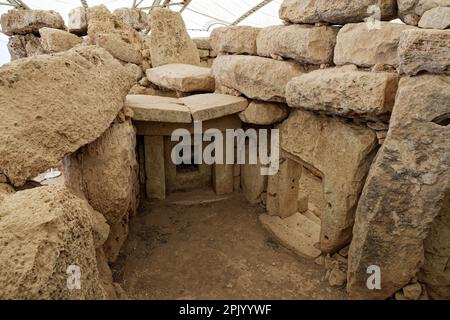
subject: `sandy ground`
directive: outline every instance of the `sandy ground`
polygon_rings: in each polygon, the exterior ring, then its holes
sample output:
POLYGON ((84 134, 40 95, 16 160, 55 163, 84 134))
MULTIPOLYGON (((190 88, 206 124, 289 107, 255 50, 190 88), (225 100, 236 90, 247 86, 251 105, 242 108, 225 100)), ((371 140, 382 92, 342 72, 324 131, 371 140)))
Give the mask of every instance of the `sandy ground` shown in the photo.
POLYGON ((119 260, 113 268, 115 281, 120 283, 131 299, 220 299, 346 299, 345 291, 332 288, 324 281, 325 269, 310 261, 297 258, 269 238, 258 222, 257 215, 263 212, 262 208, 249 206, 241 194, 236 194, 230 197, 215 198, 205 190, 192 195, 187 194, 172 196, 168 202, 146 203, 142 206, 139 216, 131 220, 130 235, 119 260), (204 199, 209 197, 209 201, 203 202, 197 201, 196 197, 204 199))

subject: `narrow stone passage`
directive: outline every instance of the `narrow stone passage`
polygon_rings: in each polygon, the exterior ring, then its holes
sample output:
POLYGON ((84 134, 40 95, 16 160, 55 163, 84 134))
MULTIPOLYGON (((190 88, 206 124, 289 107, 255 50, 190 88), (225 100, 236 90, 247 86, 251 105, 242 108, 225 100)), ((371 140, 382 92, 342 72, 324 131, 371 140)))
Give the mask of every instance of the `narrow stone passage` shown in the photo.
MULTIPOLYGON (((307 260, 298 258, 271 240, 258 221, 258 214, 264 212, 262 208, 249 206, 241 194, 236 194, 226 198, 213 199, 195 204, 195 194, 188 194, 184 196, 177 195, 165 202, 155 203, 143 205, 138 216, 130 222, 130 236, 114 269, 115 281, 119 282, 130 298, 139 299, 345 299, 344 290, 330 288, 326 281, 322 281, 325 275, 325 269, 307 260)), ((199 190, 197 194, 203 194, 203 200, 207 191, 199 190)))

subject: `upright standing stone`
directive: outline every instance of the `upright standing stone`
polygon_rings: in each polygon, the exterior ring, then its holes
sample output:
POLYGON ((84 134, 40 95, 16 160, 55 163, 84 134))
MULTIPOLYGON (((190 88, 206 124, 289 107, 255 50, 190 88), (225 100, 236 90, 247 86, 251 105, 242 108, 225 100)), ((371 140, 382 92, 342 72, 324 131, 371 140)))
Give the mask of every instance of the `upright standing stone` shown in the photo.
POLYGON ((164 158, 165 154, 164 149, 164 136, 145 136, 144 140, 145 148, 145 168, 147 180, 146 186, 147 194, 148 199, 153 199, 164 200, 166 197, 166 186, 165 163, 164 158))
POLYGON ((84 36, 87 35, 88 25, 88 21, 87 12, 86 8, 82 7, 78 7, 73 9, 69 12, 68 22, 68 26, 69 32, 73 33, 80 36, 84 36))
MULTIPOLYGON (((401 80, 388 136, 371 169, 358 206, 349 255, 348 291, 355 298, 386 299, 411 281, 417 274, 424 262, 424 241, 428 236, 433 222, 438 214, 448 217, 449 212, 441 211, 448 207, 448 197, 450 190, 450 142, 448 138, 450 103, 450 77, 444 76, 423 75, 418 77, 405 78, 401 80), (368 290, 366 284, 368 266, 378 266, 381 270, 381 290, 368 290)), ((438 255, 448 252, 447 248, 438 255)), ((439 251, 438 245, 434 250, 439 251)))
POLYGON ((156 67, 167 64, 172 64, 176 63, 198 65, 200 64, 200 58, 198 50, 195 44, 187 32, 185 24, 180 14, 171 10, 162 8, 154 8, 151 13, 151 54, 153 67, 156 67))

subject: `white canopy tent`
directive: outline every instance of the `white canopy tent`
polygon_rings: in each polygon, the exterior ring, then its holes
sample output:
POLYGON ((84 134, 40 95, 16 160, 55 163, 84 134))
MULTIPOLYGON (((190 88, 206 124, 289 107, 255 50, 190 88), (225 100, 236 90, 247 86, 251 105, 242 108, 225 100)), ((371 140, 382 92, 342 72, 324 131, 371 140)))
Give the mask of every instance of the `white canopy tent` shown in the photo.
MULTIPOLYGON (((281 22, 278 17, 278 10, 283 0, 172 0, 60 0, 0 0, 0 15, 11 9, 14 4, 19 5, 21 2, 32 9, 53 10, 59 12, 63 17, 67 21, 69 11, 74 7, 81 6, 83 2, 89 6, 93 6, 103 4, 107 6, 111 11, 118 8, 135 6, 147 11, 153 6, 168 6, 175 11, 181 11, 189 32, 193 37, 208 36, 212 29, 219 26, 230 25, 248 25, 261 27, 280 24, 281 22)), ((5 35, 0 33, 0 65, 9 61, 10 57, 6 46, 8 39, 5 35)))

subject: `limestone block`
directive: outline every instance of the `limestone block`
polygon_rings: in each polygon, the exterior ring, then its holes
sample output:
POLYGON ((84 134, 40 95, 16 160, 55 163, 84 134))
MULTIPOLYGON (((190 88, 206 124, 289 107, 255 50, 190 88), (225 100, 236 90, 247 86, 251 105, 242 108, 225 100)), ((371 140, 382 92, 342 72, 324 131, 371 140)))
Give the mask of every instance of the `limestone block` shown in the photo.
POLYGON ((396 0, 336 0, 332 1, 326 0, 284 0, 280 8, 279 14, 281 19, 293 23, 301 23, 312 24, 320 22, 326 22, 332 24, 344 25, 348 23, 361 22, 375 13, 375 9, 371 11, 369 7, 374 5, 379 7, 382 20, 390 21, 396 17, 396 0))
POLYGON ((87 35, 88 25, 88 21, 87 12, 86 8, 82 7, 78 7, 71 10, 70 10, 68 18, 68 28, 69 32, 73 33, 80 36, 84 36, 87 35))
POLYGON ((63 19, 59 13, 54 11, 34 10, 15 10, 10 10, 6 13, 2 15, 0 19, 2 32, 9 36, 16 35, 23 35, 31 33, 38 34, 39 30, 44 27, 59 29, 65 29, 65 24, 63 19))
POLYGON ((16 193, 6 197, 0 207, 0 243, 2 247, 0 254, 0 299, 79 300, 104 299, 106 294, 99 278, 99 272, 97 268, 95 246, 93 232, 93 219, 94 211, 87 201, 74 195, 65 187, 48 186, 36 188, 16 193), (67 286, 68 271, 71 266, 78 267, 81 272, 81 290, 69 290, 67 286))
POLYGON ((248 100, 244 98, 220 94, 199 94, 179 99, 190 109, 194 121, 205 121, 219 118, 240 112, 246 109, 248 105, 248 100))
POLYGON ((240 186, 242 187, 242 191, 246 199, 250 204, 254 205, 260 203, 262 200, 262 196, 267 190, 267 185, 268 177, 261 174, 261 170, 262 166, 260 163, 256 164, 250 164, 246 163, 246 164, 241 165, 240 180, 240 186))
POLYGON ((293 59, 301 63, 308 64, 331 64, 333 60, 334 47, 336 43, 336 37, 339 29, 325 26, 317 27, 306 25, 291 25, 287 26, 273 26, 262 29, 257 38, 257 52, 259 56, 270 57, 279 57, 293 59))
MULTIPOLYGON (((447 255, 448 260, 448 242, 438 245, 438 238, 448 233, 448 214, 448 202, 450 174, 448 129, 450 104, 450 77, 444 76, 422 75, 401 80, 388 136, 371 169, 358 206, 352 242, 349 254, 349 281, 348 290, 352 297, 369 299, 386 299, 405 286, 415 277, 424 262, 424 240, 426 240, 427 259, 447 255), (369 291, 366 286, 367 274, 367 266, 375 265, 381 268, 381 290, 369 291), (432 230, 433 221, 444 224, 432 230), (435 232, 444 231, 441 235, 435 232)), ((449 274, 441 270, 444 286, 449 284, 449 274)), ((425 270, 432 270, 428 264, 425 270)), ((429 282, 433 286, 437 282, 429 282)))
POLYGON ((240 119, 245 123, 260 125, 269 125, 281 122, 287 118, 289 114, 289 109, 286 104, 278 103, 265 102, 261 101, 253 100, 245 110, 239 114, 240 119))
POLYGON ((211 73, 211 69, 187 64, 167 64, 159 67, 148 69, 146 73, 149 81, 156 85, 165 89, 183 92, 213 92, 215 88, 215 80, 211 73))
POLYGON ((7 176, 13 185, 18 186, 23 185, 27 179, 34 177, 59 163, 64 156, 74 152, 81 147, 97 139, 112 123, 123 106, 124 99, 132 84, 132 77, 122 65, 103 49, 96 47, 79 47, 65 52, 52 55, 43 55, 15 61, 0 68, 0 115, 0 155, 0 171, 7 176))
POLYGON ((43 54, 45 53, 41 43, 40 38, 32 34, 25 35, 17 35, 10 38, 7 46, 11 57, 11 61, 27 57, 31 57, 37 55, 43 54))
POLYGON ((145 95, 127 95, 125 105, 133 110, 133 119, 139 121, 167 122, 172 123, 192 123, 192 118, 190 110, 184 105, 182 101, 176 98, 165 97, 145 95))
POLYGON ((103 246, 103 250, 106 258, 109 263, 115 263, 119 257, 122 248, 124 244, 128 237, 129 231, 129 214, 126 214, 122 219, 112 224, 111 224, 109 236, 103 246))
POLYGON ((415 27, 395 23, 381 22, 381 29, 373 29, 369 30, 366 23, 350 24, 345 25, 339 32, 337 36, 337 41, 334 53, 334 63, 337 65, 354 64, 363 67, 371 67, 377 64, 385 64, 398 67, 399 63, 398 54, 398 47, 401 35, 403 31, 415 27))
POLYGON ((278 61, 271 59, 259 57, 239 55, 227 56, 223 55, 216 58, 213 64, 212 71, 216 81, 216 86, 223 86, 240 92, 249 98, 266 101, 279 102, 285 102, 285 89, 288 82, 293 78, 301 75, 306 72, 304 68, 296 63, 284 61, 278 61))
POLYGON ((145 154, 145 168, 147 180, 146 181, 146 190, 148 199, 155 199, 164 200, 166 197, 166 186, 165 163, 164 158, 165 154, 164 147, 164 137, 160 136, 144 136, 145 154))
POLYGON ((429 29, 440 29, 442 30, 450 28, 450 7, 437 7, 432 9, 425 12, 422 16, 419 22, 419 27, 429 29))
POLYGON ((185 24, 180 14, 169 9, 161 8, 154 8, 151 13, 151 53, 153 66, 156 67, 167 64, 172 64, 176 63, 196 65, 200 65, 200 59, 197 47, 187 32, 185 24))
POLYGON ((252 55, 257 55, 257 47, 256 40, 259 32, 262 29, 249 26, 232 26, 228 27, 223 27, 215 28, 211 33, 210 41, 212 49, 217 52, 222 53, 249 54, 252 55))
POLYGON ((193 40, 199 50, 212 50, 210 39, 209 37, 196 37, 198 38, 193 38, 193 40))
POLYGON ((0 183, 0 202, 8 195, 9 195, 16 192, 15 191, 14 188, 8 184, 1 182, 0 183))
POLYGON ((419 22, 424 13, 434 8, 439 7, 450 7, 450 0, 397 0, 398 6, 399 16, 405 24, 414 25, 418 25, 419 22))
POLYGON ((424 30, 416 29, 414 30, 407 30, 402 33, 399 46, 400 72, 409 75, 415 75, 423 70, 431 73, 441 73, 450 74, 450 31, 446 30, 424 30))
POLYGON ((51 53, 66 51, 76 46, 77 45, 82 43, 82 40, 77 36, 66 31, 57 29, 47 28, 40 28, 39 32, 41 36, 41 43, 43 48, 46 52, 51 53))
POLYGON ((302 76, 295 78, 287 85, 286 92, 287 100, 290 107, 301 108, 314 111, 323 112, 329 114, 370 120, 388 122, 394 105, 398 84, 398 76, 396 73, 378 72, 377 73, 360 71, 354 66, 344 66, 346 67, 319 70, 311 72, 302 76))
POLYGON ((351 238, 356 206, 368 172, 377 149, 377 140, 376 135, 370 128, 345 123, 337 119, 315 115, 301 110, 293 110, 287 120, 280 127, 280 147, 299 162, 322 178, 323 184, 325 208, 321 215, 322 225, 320 243, 320 249, 324 252, 333 253, 347 245, 351 238))
POLYGON ((121 18, 128 24, 133 28, 138 31, 144 30, 150 28, 150 21, 149 16, 145 11, 134 8, 120 8, 115 10, 114 10, 113 14, 116 16, 121 18))

